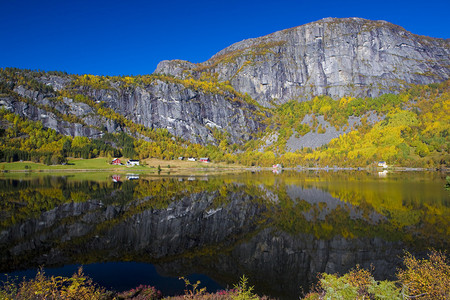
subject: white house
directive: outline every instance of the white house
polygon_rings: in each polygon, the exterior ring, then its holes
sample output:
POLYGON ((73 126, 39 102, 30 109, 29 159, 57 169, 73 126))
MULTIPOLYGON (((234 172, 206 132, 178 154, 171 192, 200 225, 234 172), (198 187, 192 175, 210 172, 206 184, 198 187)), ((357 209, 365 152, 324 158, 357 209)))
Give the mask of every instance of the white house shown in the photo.
POLYGON ((127 166, 134 166, 139 165, 139 160, 128 160, 127 162, 127 166))
POLYGON ((387 168, 388 168, 388 166, 386 162, 384 161, 379 161, 378 163, 378 167, 387 168))
POLYGON ((190 157, 189 156, 188 161, 196 161, 196 159, 192 157, 190 157))

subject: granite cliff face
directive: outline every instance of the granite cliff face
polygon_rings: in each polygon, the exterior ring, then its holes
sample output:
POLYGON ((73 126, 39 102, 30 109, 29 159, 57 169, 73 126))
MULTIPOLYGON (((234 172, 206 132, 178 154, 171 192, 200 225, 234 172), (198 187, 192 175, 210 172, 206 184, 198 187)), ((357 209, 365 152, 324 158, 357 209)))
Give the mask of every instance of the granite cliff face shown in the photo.
POLYGON ((271 102, 282 103, 292 99, 309 99, 315 95, 328 95, 334 97, 341 97, 346 95, 375 97, 383 93, 395 91, 410 84, 427 84, 443 81, 450 77, 450 41, 415 35, 400 27, 384 21, 374 21, 357 18, 336 19, 328 18, 322 20, 271 34, 263 37, 245 40, 234 44, 216 54, 206 62, 196 65, 181 61, 162 61, 154 72, 169 74, 180 77, 190 74, 197 76, 203 72, 210 72, 218 75, 219 80, 229 81, 234 88, 243 93, 247 93, 264 106, 270 106, 271 102))
MULTIPOLYGON (((259 108, 244 101, 234 99, 233 95, 225 93, 221 94, 192 89, 178 83, 155 80, 153 84, 132 86, 126 86, 121 82, 110 80, 108 88, 94 88, 87 86, 81 87, 76 90, 76 94, 85 95, 97 103, 103 102, 105 107, 110 108, 137 124, 141 124, 149 128, 165 128, 172 134, 195 143, 207 144, 216 142, 213 131, 217 129, 228 134, 228 140, 232 143, 241 143, 250 139, 252 134, 265 127, 260 116, 256 114, 259 108)), ((68 97, 63 97, 61 101, 55 102, 56 93, 38 91, 17 84, 12 92, 30 101, 19 101, 14 97, 0 97, 0 106, 29 119, 42 121, 44 126, 53 129, 65 135, 78 136, 99 137, 104 132, 115 133, 125 130, 123 126, 98 114, 93 107, 68 97), (70 114, 80 119, 80 123, 71 123, 62 119, 53 111, 46 109, 46 105, 62 115, 70 114)), ((56 91, 67 89, 72 83, 72 79, 53 76, 43 76, 37 79, 45 85, 53 87, 56 91)))
POLYGON ((195 143, 207 144, 216 142, 211 130, 217 129, 221 131, 224 130, 229 133, 229 142, 238 143, 251 139, 251 134, 264 127, 261 118, 253 113, 258 109, 250 104, 240 101, 230 101, 231 96, 204 92, 187 88, 182 84, 160 81, 156 81, 156 84, 145 86, 139 86, 131 88, 122 88, 118 85, 110 89, 94 89, 84 90, 83 93, 96 101, 103 101, 106 106, 136 123, 151 128, 166 128, 172 134, 195 143))
MULTIPOLYGON (((106 132, 114 133, 128 130, 124 125, 100 115, 90 106, 70 97, 64 97, 57 102, 53 101, 60 91, 69 91, 86 96, 134 122, 150 128, 165 128, 173 135, 195 143, 208 144, 218 144, 217 132, 227 136, 227 142, 241 144, 253 138, 257 132, 264 131, 266 124, 264 120, 268 113, 256 105, 252 98, 263 106, 272 107, 290 100, 302 101, 317 95, 328 95, 335 98, 346 96, 374 97, 387 92, 394 92, 411 84, 428 84, 447 80, 450 76, 450 40, 445 40, 414 35, 400 27, 384 21, 373 21, 357 18, 338 19, 328 18, 316 22, 281 31, 262 37, 245 40, 232 45, 221 51, 204 63, 198 64, 178 60, 161 62, 155 71, 151 82, 141 82, 136 76, 132 85, 118 78, 104 77, 105 83, 101 86, 84 85, 73 87, 81 76, 43 74, 32 79, 45 86, 53 88, 53 92, 38 90, 7 78, 0 78, 0 85, 12 87, 13 92, 28 100, 22 101, 0 94, 0 106, 20 115, 35 120, 41 120, 45 126, 67 135, 97 137, 106 132), (214 87, 203 89, 189 84, 189 80, 214 87), (76 122, 65 120, 59 116, 69 114, 78 117, 76 122), (217 90, 218 85, 224 85, 225 89, 217 90)), ((344 132, 329 132, 329 138, 304 138, 300 141, 291 139, 286 150, 294 151, 303 147, 316 147, 328 143, 331 138, 344 132)))

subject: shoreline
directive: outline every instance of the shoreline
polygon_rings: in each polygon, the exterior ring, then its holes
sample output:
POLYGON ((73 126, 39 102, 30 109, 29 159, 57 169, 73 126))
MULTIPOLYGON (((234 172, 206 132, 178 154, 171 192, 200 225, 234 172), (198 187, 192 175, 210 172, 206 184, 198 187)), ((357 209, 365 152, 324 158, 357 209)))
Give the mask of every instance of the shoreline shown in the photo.
POLYGON ((393 166, 389 167, 368 166, 364 167, 338 167, 340 166, 308 167, 299 165, 295 167, 273 167, 245 166, 236 164, 192 162, 173 160, 148 159, 142 160, 141 165, 133 166, 120 165, 118 166, 110 164, 103 158, 83 159, 71 159, 67 165, 46 165, 29 161, 15 162, 6 162, 0 163, 0 173, 53 173, 58 172, 65 173, 70 172, 74 173, 91 172, 114 173, 171 173, 214 172, 271 171, 275 173, 279 173, 283 171, 335 171, 360 171, 386 173, 391 172, 437 172, 450 173, 450 167, 435 168, 393 166))
POLYGON ((450 173, 450 168, 445 168, 441 169, 435 168, 423 168, 399 167, 384 169, 378 168, 350 167, 336 167, 332 168, 326 167, 291 167, 281 168, 259 167, 183 167, 161 168, 161 172, 154 167, 147 169, 135 169, 131 168, 127 169, 96 169, 92 168, 88 169, 80 169, 76 168, 72 169, 26 169, 4 170, 0 170, 0 173, 64 173, 71 172, 82 173, 86 172, 113 173, 154 173, 157 175, 165 175, 168 173, 180 173, 180 171, 211 172, 234 172, 253 171, 251 172, 268 171, 278 172, 285 171, 327 171, 325 172, 334 171, 334 172, 341 171, 354 171, 379 172, 435 172, 450 173))

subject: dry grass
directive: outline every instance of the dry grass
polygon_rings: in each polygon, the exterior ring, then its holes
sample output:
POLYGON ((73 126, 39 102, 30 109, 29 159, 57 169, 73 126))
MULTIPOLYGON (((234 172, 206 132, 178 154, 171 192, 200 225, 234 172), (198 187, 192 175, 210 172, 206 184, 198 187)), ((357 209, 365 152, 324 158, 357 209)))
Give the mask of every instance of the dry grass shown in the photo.
POLYGON ((145 159, 140 162, 145 162, 146 166, 158 168, 158 164, 163 170, 168 169, 168 166, 170 166, 170 169, 185 169, 214 168, 238 169, 245 168, 245 166, 237 164, 215 163, 216 162, 205 163, 197 161, 193 162, 185 160, 164 160, 153 158, 148 158, 150 159, 145 159))

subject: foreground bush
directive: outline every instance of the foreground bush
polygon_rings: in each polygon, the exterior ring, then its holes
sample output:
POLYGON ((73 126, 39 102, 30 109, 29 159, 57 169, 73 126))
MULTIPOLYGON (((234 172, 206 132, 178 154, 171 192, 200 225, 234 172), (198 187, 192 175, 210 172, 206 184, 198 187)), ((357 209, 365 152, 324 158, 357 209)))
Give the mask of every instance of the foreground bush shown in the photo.
POLYGON ((162 293, 154 287, 145 285, 140 285, 140 286, 134 289, 120 293, 117 296, 118 299, 141 300, 157 300, 162 298, 162 293))
POLYGON ((327 273, 322 274, 317 287, 315 287, 315 291, 308 294, 305 299, 311 300, 316 299, 384 299, 401 300, 400 289, 392 282, 387 281, 377 282, 373 277, 369 271, 357 267, 354 269, 342 276, 326 274, 327 273))
MULTIPOLYGON (((85 276, 80 268, 76 274, 69 278, 57 276, 46 277, 43 271, 39 271, 34 279, 24 281, 19 284, 11 281, 4 282, 0 290, 0 299, 15 300, 102 300, 155 300, 162 299, 162 295, 160 291, 151 286, 141 285, 139 287, 120 293, 109 291, 95 285, 92 280, 85 276)), ((205 288, 199 288, 200 282, 192 284, 186 279, 182 278, 185 282, 186 287, 184 295, 165 298, 167 300, 195 299, 202 300, 267 300, 267 297, 260 297, 253 293, 253 287, 248 285, 248 280, 244 275, 233 290, 223 291, 219 291, 215 293, 207 293, 205 288)))
POLYGON ((388 299, 397 300, 406 299, 441 300, 450 299, 450 267, 446 261, 445 254, 434 251, 429 254, 428 259, 417 259, 410 254, 406 254, 404 261, 405 269, 402 269, 397 272, 398 281, 394 282, 390 281, 376 281, 373 277, 370 271, 357 267, 342 276, 326 274, 321 274, 317 286, 313 288, 313 291, 306 295, 305 299, 309 300, 318 299, 388 299))
MULTIPOLYGON (((417 259, 410 254, 406 254, 404 261, 405 268, 397 271, 398 281, 376 281, 370 271, 357 267, 342 276, 331 274, 321 274, 318 283, 304 299, 311 300, 331 299, 335 300, 360 299, 380 299, 399 300, 403 299, 444 300, 450 299, 450 267, 444 254, 440 252, 433 251, 428 255, 428 259, 417 259)), ((81 267, 76 274, 69 278, 61 277, 46 277, 43 272, 39 271, 35 278, 18 284, 11 282, 4 283, 0 290, 0 299, 37 300, 84 299, 89 300, 104 299, 151 300, 162 299, 161 292, 150 286, 142 285, 134 289, 120 293, 116 293, 97 286, 88 277, 84 276, 81 267)), ((207 293, 205 288, 199 288, 199 281, 193 284, 183 277, 186 286, 185 295, 163 298, 167 300, 196 299, 201 300, 262 300, 270 298, 257 296, 253 291, 253 287, 249 285, 246 277, 242 276, 239 283, 231 290, 207 293)))
POLYGON ((39 300, 44 299, 48 300, 65 299, 82 299, 91 300, 113 299, 113 293, 93 284, 92 280, 83 275, 82 268, 79 268, 78 272, 69 278, 60 276, 47 278, 43 271, 39 271, 34 279, 28 281, 24 281, 18 285, 13 282, 5 282, 0 292, 0 299, 29 300, 39 300))
POLYGON ((402 284, 403 284, 402 293, 406 298, 431 299, 450 299, 450 265, 447 263, 446 258, 442 253, 436 252, 432 252, 428 257, 428 259, 417 259, 410 254, 407 254, 404 259, 406 270, 399 270, 397 276, 402 284))
POLYGON ((200 280, 193 284, 189 282, 186 278, 182 277, 180 279, 184 280, 186 288, 185 295, 178 296, 165 298, 167 300, 180 300, 184 299, 207 300, 269 300, 269 298, 265 296, 261 297, 254 293, 253 292, 254 287, 248 284, 248 279, 244 274, 240 279, 238 284, 234 285, 234 289, 230 290, 225 290, 219 291, 215 293, 207 293, 205 288, 199 288, 200 280))

